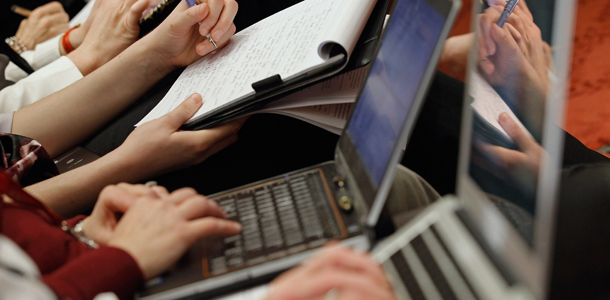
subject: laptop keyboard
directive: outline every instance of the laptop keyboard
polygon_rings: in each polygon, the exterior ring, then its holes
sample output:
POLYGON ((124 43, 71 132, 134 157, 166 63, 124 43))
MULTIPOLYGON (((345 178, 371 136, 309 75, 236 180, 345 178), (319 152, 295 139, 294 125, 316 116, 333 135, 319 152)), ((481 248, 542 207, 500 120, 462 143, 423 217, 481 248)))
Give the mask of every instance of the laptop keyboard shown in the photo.
POLYGON ((392 255, 390 259, 405 290, 409 294, 409 298, 414 300, 437 299, 445 299, 449 300, 460 299, 472 299, 477 300, 478 298, 449 251, 440 237, 434 225, 427 230, 423 232, 415 238, 402 250, 392 255))
POLYGON ((341 236, 341 232, 326 192, 321 171, 315 169, 242 190, 229 193, 214 198, 227 214, 227 218, 242 223, 243 231, 238 235, 226 238, 221 241, 206 243, 206 250, 208 273, 213 276, 303 251, 321 246, 329 239, 341 236))

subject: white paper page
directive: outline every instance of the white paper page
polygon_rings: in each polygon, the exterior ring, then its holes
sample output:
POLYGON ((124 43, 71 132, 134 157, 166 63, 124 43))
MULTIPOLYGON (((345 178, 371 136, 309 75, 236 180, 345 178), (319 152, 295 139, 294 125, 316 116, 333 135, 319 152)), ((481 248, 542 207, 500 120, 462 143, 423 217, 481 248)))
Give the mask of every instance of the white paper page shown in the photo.
POLYGON ((261 300, 266 297, 269 290, 269 285, 263 285, 255 287, 249 289, 228 295, 216 298, 213 299, 217 300, 261 300))
POLYGON ((90 0, 69 22, 69 26, 72 27, 76 26, 78 24, 83 24, 87 19, 90 14, 96 0, 90 0))
POLYGON ((486 80, 477 73, 475 71, 471 79, 470 95, 474 100, 471 104, 471 106, 484 120, 497 129, 508 138, 511 139, 506 132, 501 126, 498 121, 499 115, 505 111, 517 124, 525 132, 531 137, 531 135, 522 123, 516 116, 500 96, 486 80))
POLYGON ((343 129, 344 128, 354 103, 343 103, 341 104, 319 105, 307 107, 303 107, 277 110, 273 109, 266 109, 259 112, 276 113, 296 118, 308 122, 337 134, 340 134, 343 129))
POLYGON ((286 96, 265 106, 266 109, 280 109, 320 105, 344 103, 354 103, 361 88, 366 78, 367 67, 362 67, 346 73, 338 75, 299 91, 286 96))
MULTIPOLYGON (((247 28, 233 36, 229 44, 219 51, 209 54, 189 66, 181 75, 158 105, 142 120, 136 126, 167 114, 193 93, 200 93, 204 99, 203 105, 191 120, 205 115, 211 111, 254 93, 251 84, 279 73, 282 79, 287 80, 294 76, 315 68, 326 61, 318 53, 319 46, 330 40, 325 35, 330 29, 341 25, 336 23, 340 16, 348 12, 353 13, 353 9, 346 9, 352 6, 362 9, 367 9, 370 15, 376 0, 306 0, 265 19, 247 28), (367 3, 365 8, 359 3, 367 3)), ((344 35, 341 40, 334 42, 343 43, 347 40, 358 39, 358 35, 349 37, 344 35)))
POLYGON ((279 110, 275 111, 267 111, 264 113, 272 113, 276 114, 283 115, 290 117, 306 122, 335 134, 340 135, 343 129, 343 128, 334 127, 330 125, 318 122, 315 121, 309 118, 302 116, 298 114, 292 114, 289 112, 283 110, 279 110))

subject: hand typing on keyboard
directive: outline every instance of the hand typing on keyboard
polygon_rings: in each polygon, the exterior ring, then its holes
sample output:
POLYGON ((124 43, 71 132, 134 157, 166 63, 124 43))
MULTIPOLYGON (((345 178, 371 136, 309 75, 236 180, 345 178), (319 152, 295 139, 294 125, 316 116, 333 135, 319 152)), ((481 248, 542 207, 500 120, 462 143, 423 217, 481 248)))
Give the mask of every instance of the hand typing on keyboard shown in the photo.
POLYGON ((356 300, 363 299, 392 300, 396 299, 392 291, 389 283, 381 267, 366 254, 357 253, 350 249, 336 244, 323 247, 320 253, 299 266, 282 274, 271 283, 271 290, 266 300, 297 299, 345 299, 356 300))

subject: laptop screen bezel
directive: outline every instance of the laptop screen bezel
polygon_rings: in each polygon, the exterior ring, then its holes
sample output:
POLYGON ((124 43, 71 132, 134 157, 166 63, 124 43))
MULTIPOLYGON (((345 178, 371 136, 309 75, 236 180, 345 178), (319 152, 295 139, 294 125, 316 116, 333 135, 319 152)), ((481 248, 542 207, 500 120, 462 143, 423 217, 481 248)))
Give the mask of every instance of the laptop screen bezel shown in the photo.
MULTIPOLYGON (((364 207, 363 223, 370 227, 375 227, 391 186, 395 170, 394 166, 398 164, 402 156, 405 146, 415 124, 425 96, 427 92, 443 48, 444 42, 452 28, 454 21, 461 4, 460 0, 424 0, 442 14, 441 9, 446 12, 444 24, 431 57, 431 63, 428 64, 412 105, 391 155, 387 168, 378 187, 376 187, 365 166, 347 130, 351 122, 355 108, 351 111, 349 120, 337 144, 335 155, 335 160, 338 170, 346 170, 345 176, 351 178, 355 185, 354 189, 363 199, 373 199, 371 207, 364 207)), ((379 42, 375 51, 375 57, 381 48, 385 34, 385 29, 381 36, 381 42, 379 42)), ((390 10, 393 12, 399 0, 394 0, 390 10)), ((366 83, 359 90, 357 99, 359 99, 366 83)), ((389 25, 392 17, 390 13, 389 25)))
MULTIPOLYGON (((571 61, 572 36, 575 7, 575 0, 556 1, 553 22, 552 44, 556 83, 550 88, 555 90, 548 93, 543 130, 542 144, 548 154, 544 158, 538 180, 538 188, 536 194, 536 221, 534 227, 533 245, 531 248, 505 217, 494 205, 487 201, 482 190, 469 174, 469 162, 471 150, 472 122, 473 114, 470 106, 468 84, 465 89, 457 184, 457 194, 471 220, 495 256, 501 258, 505 264, 519 281, 529 287, 538 299, 544 299, 548 289, 553 243, 555 214, 563 145, 563 136, 558 124, 563 124, 564 109, 571 61)), ((470 53, 467 78, 476 70, 477 57, 476 48, 470 53)), ((481 10, 481 4, 477 0, 473 6, 472 31, 478 30, 477 16, 481 10)))

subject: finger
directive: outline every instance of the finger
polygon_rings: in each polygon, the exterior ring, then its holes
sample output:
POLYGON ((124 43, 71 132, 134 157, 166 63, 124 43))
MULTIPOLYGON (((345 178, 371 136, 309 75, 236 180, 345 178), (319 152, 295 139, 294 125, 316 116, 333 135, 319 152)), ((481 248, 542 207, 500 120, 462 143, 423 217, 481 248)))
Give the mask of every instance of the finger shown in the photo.
POLYGON ((524 155, 522 152, 501 147, 487 144, 482 146, 483 151, 489 154, 493 161, 504 169, 510 171, 514 170, 518 166, 519 166, 524 159, 524 155))
POLYGON ((202 96, 196 93, 190 96, 171 112, 164 116, 164 123, 172 130, 176 130, 192 117, 202 105, 202 96))
POLYGON ((66 13, 62 11, 63 12, 54 13, 45 16, 41 19, 47 21, 43 23, 41 20, 41 24, 46 27, 49 27, 57 24, 68 25, 69 19, 69 15, 66 13))
POLYGON ((533 21, 533 16, 527 5, 525 0, 522 0, 517 4, 517 8, 524 11, 525 15, 527 16, 530 21, 533 21))
POLYGON ((181 1, 180 5, 174 10, 183 15, 172 19, 176 22, 170 25, 178 31, 178 32, 183 33, 190 31, 192 27, 202 21, 208 16, 209 12, 209 6, 205 3, 197 5, 192 7, 188 7, 188 5, 185 1, 181 1))
POLYGON ((51 14, 59 12, 65 12, 62 5, 58 2, 57 1, 53 1, 53 2, 48 3, 37 8, 33 10, 31 15, 29 16, 35 15, 35 17, 41 17, 48 14, 51 14))
POLYGON ((207 217, 205 218, 197 219, 189 222, 188 226, 189 232, 194 241, 201 238, 218 237, 230 236, 238 234, 242 230, 242 226, 238 223, 233 221, 211 217, 207 217))
POLYGON ((510 24, 505 24, 505 25, 509 31, 516 43, 524 54, 527 48, 527 45, 525 45, 525 42, 521 33, 510 24))
POLYGON ((214 40, 218 40, 224 37, 226 32, 230 29, 233 24, 233 20, 234 20, 238 10, 238 5, 236 1, 231 0, 227 0, 225 3, 219 18, 211 30, 211 35, 214 40))
POLYGON ((383 290, 385 287, 381 288, 377 283, 364 274, 352 272, 348 270, 336 269, 326 269, 310 277, 308 284, 294 288, 300 288, 299 293, 298 293, 301 299, 306 299, 323 296, 333 289, 338 289, 340 294, 346 291, 352 291, 363 296, 358 299, 382 299, 387 298, 387 296, 383 297, 384 293, 383 290))
POLYGON ((170 195, 168 191, 165 187, 161 186, 155 186, 157 185, 149 187, 151 189, 159 196, 163 198, 164 197, 166 197, 170 195))
POLYGON ((222 209, 218 205, 215 201, 209 199, 201 195, 195 195, 190 197, 178 205, 178 213, 182 216, 187 220, 191 220, 199 218, 208 217, 214 217, 223 219, 226 218, 226 215, 222 209))
POLYGON ((175 133, 175 137, 183 140, 185 144, 189 145, 194 152, 199 157, 205 155, 213 146, 228 137, 235 134, 241 127, 241 123, 237 121, 232 121, 213 128, 196 131, 184 131, 175 133))
POLYGON ((504 51, 510 51, 508 50, 516 51, 520 50, 520 49, 515 40, 514 40, 507 27, 500 28, 500 27, 494 23, 490 29, 490 35, 494 41, 498 46, 500 48, 504 51))
POLYGON ((221 14, 224 7, 224 0, 208 0, 207 5, 209 8, 209 14, 201 22, 199 26, 199 32, 203 37, 211 33, 211 29, 215 26, 221 14))
POLYGON ((526 27, 525 29, 525 24, 519 14, 514 12, 508 17, 507 22, 507 23, 512 25, 521 35, 525 37, 527 34, 526 27))
POLYGON ((182 188, 175 191, 171 193, 167 199, 168 200, 172 202, 173 204, 178 205, 184 201, 198 194, 196 190, 192 188, 188 187, 184 188, 182 188))
POLYGON ((510 116, 506 113, 502 113, 499 117, 498 121, 502 127, 513 140, 518 147, 522 150, 527 152, 531 148, 536 145, 536 142, 524 132, 510 116))
POLYGON ((141 184, 135 184, 120 183, 116 186, 125 192, 133 195, 136 197, 141 197, 160 198, 160 196, 156 191, 145 185, 141 184))
POLYGON ((213 39, 218 47, 214 47, 214 46, 209 40, 205 39, 200 43, 196 46, 196 50, 199 55, 203 56, 213 51, 226 45, 234 34, 236 30, 235 24, 231 24, 229 28, 225 33, 220 39, 213 39))
POLYGON ((492 38, 490 38, 490 32, 493 27, 497 21, 500 17, 500 13, 498 12, 496 8, 492 7, 487 9, 480 19, 480 25, 481 31, 487 52, 488 56, 494 55, 496 50, 495 44, 492 38))
POLYGON ((364 274, 371 279, 376 280, 378 284, 383 284, 386 282, 384 273, 380 266, 371 259, 369 255, 357 253, 347 247, 341 246, 337 246, 332 248, 322 251, 320 255, 312 259, 311 265, 312 265, 311 269, 317 271, 326 268, 339 268, 364 274))
MULTIPOLYGON (((68 24, 68 15, 64 13, 56 14, 43 16, 36 25, 36 36, 35 43, 45 41, 45 36, 49 34, 53 27, 58 26, 63 27, 67 32, 68 24)), ((52 35, 55 36, 55 34, 52 35)))
MULTIPOLYGON (((128 10, 130 10, 133 5, 140 0, 124 0, 122 1, 123 7, 123 11, 128 10)), ((146 0, 142 0, 146 2, 148 8, 148 1, 146 0)))
POLYGON ((148 6, 148 0, 139 0, 133 4, 129 10, 129 14, 127 20, 128 24, 133 28, 139 28, 138 24, 141 17, 143 13, 146 9, 148 6))
POLYGON ((103 200, 105 204, 105 208, 113 212, 117 212, 124 213, 136 202, 138 198, 136 195, 125 192, 123 189, 117 186, 111 185, 105 187, 100 194, 100 200, 104 199, 103 200))

